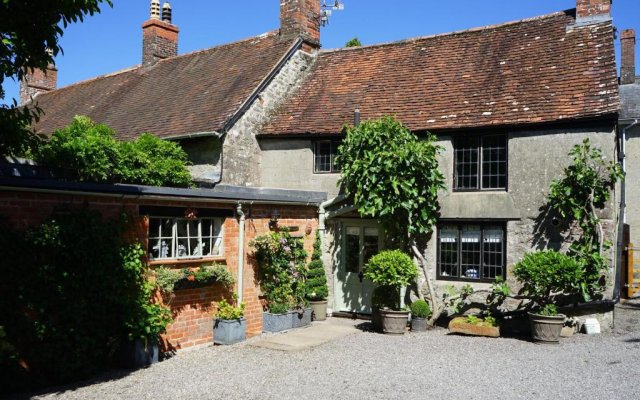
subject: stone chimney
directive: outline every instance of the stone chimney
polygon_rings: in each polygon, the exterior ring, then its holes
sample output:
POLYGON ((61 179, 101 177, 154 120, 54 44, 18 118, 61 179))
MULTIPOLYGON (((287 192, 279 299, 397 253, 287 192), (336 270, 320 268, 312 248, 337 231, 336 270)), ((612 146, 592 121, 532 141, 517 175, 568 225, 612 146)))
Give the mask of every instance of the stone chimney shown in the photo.
POLYGON ((635 31, 632 29, 628 29, 621 32, 621 64, 620 83, 622 85, 635 83, 636 76, 635 59, 635 31))
POLYGON ((150 19, 142 25, 143 33, 143 53, 142 62, 143 66, 152 66, 160 60, 176 56, 178 52, 178 36, 179 28, 172 24, 172 9, 168 2, 164 3, 161 11, 159 0, 151 0, 151 8, 150 19))
POLYGON ((280 0, 280 35, 283 40, 291 40, 298 37, 302 37, 308 45, 316 49, 320 47, 320 30, 321 4, 320 0, 280 0))
POLYGON ((603 21, 611 19, 611 10, 612 0, 577 0, 576 9, 576 23, 589 23, 603 21))
POLYGON ((46 70, 36 69, 31 72, 27 71, 20 83, 20 105, 27 103, 33 97, 35 98, 38 94, 48 92, 56 89, 57 85, 57 69, 51 63, 46 70))

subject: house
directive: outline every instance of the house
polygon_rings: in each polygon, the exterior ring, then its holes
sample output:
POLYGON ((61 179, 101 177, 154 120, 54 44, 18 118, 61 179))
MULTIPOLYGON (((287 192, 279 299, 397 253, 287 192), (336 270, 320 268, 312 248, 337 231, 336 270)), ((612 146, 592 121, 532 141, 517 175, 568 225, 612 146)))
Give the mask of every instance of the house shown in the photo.
MULTIPOLYGON (((25 93, 39 92, 34 100, 46 113, 35 128, 44 134, 66 125, 73 115, 82 114, 113 127, 124 140, 147 130, 165 139, 178 141, 189 154, 195 179, 204 186, 236 185, 251 188, 271 188, 326 192, 332 200, 319 203, 317 224, 324 237, 325 264, 330 282, 330 308, 335 312, 370 313, 372 287, 360 274, 367 258, 386 245, 384 234, 376 222, 360 218, 338 187, 339 167, 333 161, 345 124, 392 114, 419 136, 431 131, 445 150, 439 163, 448 188, 441 196, 441 219, 428 244, 428 260, 439 285, 470 283, 484 289, 498 276, 514 281, 509 269, 527 252, 545 248, 567 248, 562 221, 542 213, 550 181, 561 176, 570 149, 587 137, 612 160, 617 156, 618 85, 614 51, 614 29, 611 17, 611 0, 576 0, 576 9, 493 26, 351 49, 320 50, 320 2, 316 0, 281 0, 281 29, 242 41, 189 54, 176 55, 178 28, 172 25, 169 11, 161 16, 154 0, 151 19, 143 25, 143 63, 137 67, 56 90, 45 81, 54 71, 25 82, 25 93)), ((615 243, 619 224, 617 194, 602 213, 608 239, 615 243)), ((618 261, 614 249, 609 254, 612 276, 618 261)))
MULTIPOLYGON (((637 184, 640 178, 640 160, 635 156, 640 150, 640 77, 636 77, 635 56, 635 45, 636 38, 634 30, 624 30, 621 34, 621 64, 620 91, 621 110, 619 120, 619 129, 621 133, 621 161, 626 174, 626 179, 623 185, 621 202, 624 206, 622 212, 622 221, 629 226, 628 237, 624 238, 623 242, 626 246, 629 242, 632 246, 637 246, 640 242, 640 205, 635 201, 640 195, 640 189, 637 184)), ((627 285, 631 285, 631 289, 627 291, 627 295, 631 297, 640 293, 640 283, 637 276, 634 283, 633 271, 630 276, 628 271, 624 271, 623 282, 627 285)))

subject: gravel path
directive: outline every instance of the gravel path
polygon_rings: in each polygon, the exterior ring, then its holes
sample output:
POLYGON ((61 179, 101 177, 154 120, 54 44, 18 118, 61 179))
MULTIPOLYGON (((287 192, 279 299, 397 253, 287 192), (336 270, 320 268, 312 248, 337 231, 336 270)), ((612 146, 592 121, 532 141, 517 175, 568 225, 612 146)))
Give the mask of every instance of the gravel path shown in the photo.
POLYGON ((289 353, 250 347, 246 343, 230 347, 206 347, 184 352, 171 359, 144 370, 108 377, 97 383, 87 383, 35 398, 50 399, 209 399, 395 399, 400 397, 426 399, 637 399, 640 380, 640 333, 595 336, 579 335, 563 340, 559 346, 538 345, 522 340, 505 338, 493 339, 447 335, 447 330, 436 330, 425 333, 396 337, 364 332, 340 339, 313 349, 289 353))

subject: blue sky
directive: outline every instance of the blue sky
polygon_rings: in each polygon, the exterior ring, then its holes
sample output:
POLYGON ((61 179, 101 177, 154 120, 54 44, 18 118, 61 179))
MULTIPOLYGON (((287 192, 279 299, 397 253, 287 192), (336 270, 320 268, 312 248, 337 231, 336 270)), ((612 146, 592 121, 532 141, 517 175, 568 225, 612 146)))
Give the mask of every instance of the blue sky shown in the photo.
MULTIPOLYGON (((366 45, 464 29, 522 19, 575 7, 575 0, 342 0, 346 10, 334 12, 329 25, 322 30, 323 48, 340 47, 355 35, 366 45)), ((55 59, 59 72, 58 83, 60 87, 132 66, 140 63, 142 38, 141 25, 149 16, 149 0, 113 0, 114 8, 104 7, 102 13, 86 19, 84 23, 68 26, 61 42, 64 52, 55 59)), ((181 54, 249 37, 279 28, 279 0, 172 0, 174 23, 180 27, 179 50, 181 54)), ((613 7, 614 23, 619 30, 634 28, 640 36, 640 0, 614 0, 613 7)), ((9 80, 5 87, 7 94, 5 102, 18 95, 18 84, 9 80)), ((636 63, 640 74, 640 48, 636 63)), ((615 49, 619 52, 619 40, 615 49)))

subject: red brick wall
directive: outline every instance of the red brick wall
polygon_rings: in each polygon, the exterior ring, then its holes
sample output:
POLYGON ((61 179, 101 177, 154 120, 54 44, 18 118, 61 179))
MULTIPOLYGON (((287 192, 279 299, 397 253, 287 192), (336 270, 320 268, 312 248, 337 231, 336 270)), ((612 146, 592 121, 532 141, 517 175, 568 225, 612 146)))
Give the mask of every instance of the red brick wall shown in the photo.
POLYGON ((146 21, 143 25, 143 65, 147 66, 155 64, 157 61, 171 57, 176 56, 178 52, 178 37, 179 31, 177 27, 171 24, 158 20, 153 19, 146 21))
POLYGON ((318 46, 320 45, 320 1, 316 0, 281 0, 280 10, 281 34, 282 38, 288 40, 301 36, 308 41, 318 46))
POLYGON ((628 29, 621 32, 621 84, 631 84, 635 83, 636 74, 635 57, 635 47, 636 43, 635 30, 631 29, 628 29))
POLYGON ((43 92, 47 92, 56 89, 57 85, 57 69, 51 67, 46 70, 37 69, 29 73, 27 73, 21 82, 20 87, 20 104, 24 104, 29 101, 31 97, 43 92))
MULTIPOLYGON (((147 219, 138 215, 138 205, 177 207, 235 209, 235 205, 177 201, 163 201, 86 195, 47 194, 16 192, 0 189, 0 214, 6 216, 11 224, 19 229, 24 229, 44 222, 57 207, 79 208, 85 206, 98 210, 107 218, 114 217, 125 211, 134 217, 134 231, 131 236, 145 242, 147 235, 147 219)), ((279 216, 279 226, 297 226, 300 230, 294 234, 304 235, 305 249, 311 254, 317 223, 317 211, 315 207, 275 206, 254 206, 243 206, 246 217, 245 227, 243 296, 246 304, 245 314, 248 336, 260 335, 262 328, 262 309, 259 297, 260 289, 250 243, 255 237, 269 232, 269 222, 274 214, 279 216)), ((174 323, 170 325, 164 338, 167 349, 178 349, 211 342, 213 335, 213 314, 220 299, 225 298, 230 299, 233 292, 217 284, 202 288, 176 291, 172 298, 165 301, 171 306, 174 316, 174 323)), ((184 261, 174 264, 177 268, 194 267, 213 262, 225 264, 234 277, 238 275, 238 220, 234 217, 227 217, 223 226, 224 231, 223 256, 216 259, 184 261)), ((165 262, 165 266, 170 267, 170 264, 165 262)), ((159 263, 152 263, 152 268, 159 263)))

